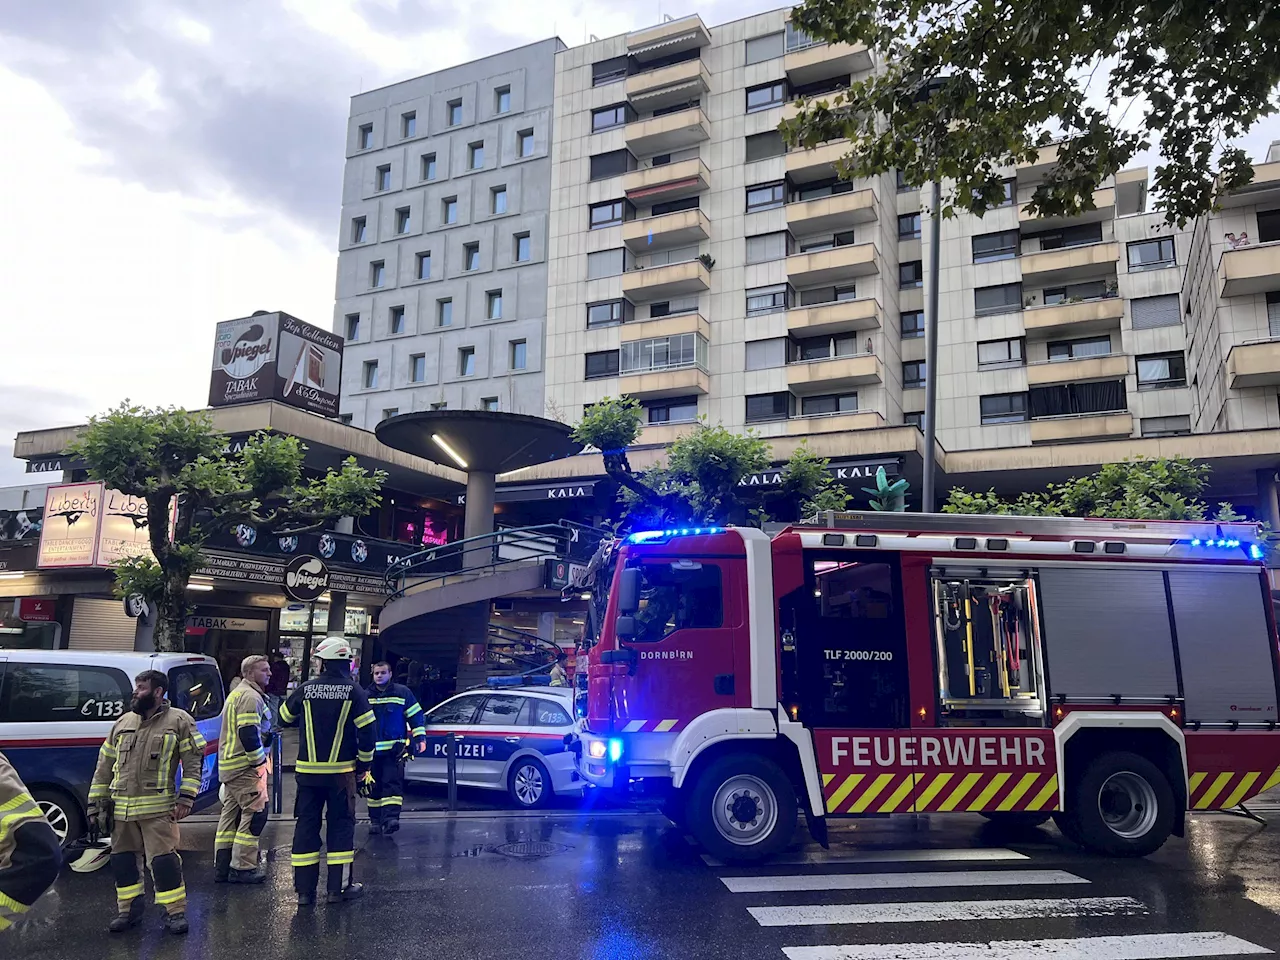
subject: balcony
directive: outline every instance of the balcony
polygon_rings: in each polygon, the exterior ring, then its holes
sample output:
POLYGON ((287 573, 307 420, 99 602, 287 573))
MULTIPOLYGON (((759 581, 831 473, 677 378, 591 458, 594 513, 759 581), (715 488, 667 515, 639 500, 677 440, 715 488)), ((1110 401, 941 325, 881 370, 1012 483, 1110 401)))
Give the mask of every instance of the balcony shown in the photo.
POLYGON ((637 110, 647 112, 680 102, 700 98, 709 93, 711 86, 709 72, 700 58, 630 75, 626 82, 626 94, 629 101, 637 110))
POLYGON ((701 107, 691 107, 684 110, 632 122, 625 125, 625 139, 628 149, 638 157, 675 151, 695 145, 710 138, 710 123, 701 107))
POLYGON ((650 424, 643 426, 638 437, 633 446, 668 446, 676 440, 693 432, 699 426, 695 420, 690 422, 650 424))
POLYGON ((873 354, 858 354, 853 355, 787 363, 787 384, 796 395, 823 393, 864 384, 878 384, 884 382, 881 361, 873 354))
POLYGON ((786 155, 786 173, 795 182, 802 182, 825 179, 836 176, 836 163, 848 153, 848 142, 843 140, 831 142, 811 149, 794 150, 786 155))
POLYGON ((855 243, 816 252, 796 254, 787 258, 786 264, 789 281, 796 287, 818 286, 837 283, 862 276, 874 275, 878 272, 877 253, 874 243, 855 243))
POLYGON ((1218 271, 1222 298, 1258 294, 1280 289, 1280 242, 1271 243, 1225 250, 1221 254, 1218 271))
MULTIPOLYGON (((1027 228, 1037 231, 1053 229, 1061 227, 1101 222, 1114 219, 1116 212, 1116 189, 1111 186, 1094 191, 1093 200, 1095 209, 1083 212, 1076 217, 1050 217, 1029 213, 1026 204, 1019 206, 1019 222, 1027 228)), ((1028 198, 1032 191, 1027 191, 1028 198)))
POLYGON ((858 73, 872 68, 874 62, 866 46, 843 43, 830 43, 810 37, 788 21, 785 39, 784 70, 793 85, 803 85, 841 75, 858 73))
POLYGON ((645 399, 656 399, 667 397, 709 393, 709 376, 706 371, 693 364, 680 368, 652 371, 623 375, 619 381, 619 395, 645 399))
POLYGON ((628 172, 624 178, 624 193, 631 202, 664 202, 698 194, 709 189, 710 183, 709 170, 699 157, 676 162, 652 166, 628 172))
POLYGON ((881 306, 875 298, 863 298, 811 305, 787 311, 787 329, 800 337, 822 336, 877 329, 881 326, 881 306))
POLYGON ((1231 193, 1218 198, 1223 209, 1245 206, 1280 202, 1280 162, 1254 164, 1254 179, 1248 184, 1231 193))
POLYGON ((1078 442, 1131 436, 1133 431, 1133 417, 1126 411, 1036 419, 1030 422, 1030 436, 1032 444, 1078 442))
POLYGON ((668 20, 655 26, 633 32, 627 35, 627 51, 630 56, 641 62, 647 59, 667 56, 692 49, 697 49, 711 45, 710 33, 699 16, 695 14, 678 19, 668 20))
POLYGON ((1123 354, 1112 354, 1102 356, 1084 357, 1077 359, 1055 360, 1027 364, 1027 381, 1029 386, 1080 382, 1092 380, 1125 378, 1129 371, 1128 356, 1123 354))
POLYGON ((1228 358, 1229 388, 1233 389, 1280 384, 1280 340, 1265 340, 1236 344, 1231 347, 1228 358))
POLYGON ((1024 281, 1034 276, 1039 283, 1096 278, 1108 272, 1114 273, 1120 254, 1120 245, 1113 240, 1053 250, 1022 254, 1020 261, 1024 281))
POLYGON ((710 235, 710 220, 699 208, 624 222, 622 229, 623 243, 636 252, 660 249, 677 246, 690 245, 709 239, 710 235))
POLYGON ((697 334, 704 340, 709 340, 711 335, 709 322, 697 312, 683 314, 640 321, 631 321, 626 324, 622 334, 627 341, 662 338, 684 334, 697 334))
POLYGON ((1019 163, 1016 168, 1016 175, 1019 183, 1030 183, 1040 181, 1056 166, 1061 142, 1054 142, 1039 149, 1037 157, 1033 161, 1019 163))
POLYGON ((1117 296, 1092 300, 1035 307, 1025 309, 1023 316, 1025 330, 1029 333, 1051 333, 1071 331, 1083 333, 1115 327, 1124 316, 1124 300, 1117 296))
POLYGON ((692 295, 707 291, 710 287, 708 270, 698 259, 678 263, 635 269, 623 274, 622 285, 623 295, 633 302, 653 301, 692 295))
POLYGON ((786 207, 787 222, 793 233, 797 235, 839 230, 855 224, 877 220, 877 200, 872 189, 861 189, 805 201, 788 203, 786 207))
POLYGON ((872 410, 858 412, 808 416, 797 416, 786 419, 786 435, 795 436, 837 433, 859 430, 877 429, 885 426, 885 420, 880 412, 872 410))

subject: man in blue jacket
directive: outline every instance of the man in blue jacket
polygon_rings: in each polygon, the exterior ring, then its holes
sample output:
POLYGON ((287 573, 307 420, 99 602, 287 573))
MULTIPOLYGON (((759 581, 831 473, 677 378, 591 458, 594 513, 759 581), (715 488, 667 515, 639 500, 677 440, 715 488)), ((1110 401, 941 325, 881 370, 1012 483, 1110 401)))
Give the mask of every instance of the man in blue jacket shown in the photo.
POLYGON ((372 834, 392 835, 399 830, 399 819, 403 801, 402 792, 407 739, 411 736, 415 753, 422 754, 427 746, 423 710, 410 689, 404 685, 392 682, 392 673, 388 662, 380 661, 372 665, 373 682, 366 691, 370 705, 375 715, 375 751, 373 765, 374 784, 367 800, 372 834))

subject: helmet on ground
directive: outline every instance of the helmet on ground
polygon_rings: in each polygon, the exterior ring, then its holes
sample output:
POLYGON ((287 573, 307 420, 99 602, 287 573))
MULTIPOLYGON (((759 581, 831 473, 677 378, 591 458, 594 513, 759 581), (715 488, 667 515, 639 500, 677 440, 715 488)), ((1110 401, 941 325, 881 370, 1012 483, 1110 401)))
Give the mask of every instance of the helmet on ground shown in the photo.
POLYGON ((340 636, 327 638, 318 645, 313 655, 320 660, 352 660, 354 656, 351 646, 345 638, 340 636))
POLYGON ((72 871, 79 873, 88 873, 93 872, 105 866, 109 863, 111 855, 111 847, 109 841, 104 839, 94 843, 86 842, 78 852, 74 849, 68 850, 65 856, 72 871))

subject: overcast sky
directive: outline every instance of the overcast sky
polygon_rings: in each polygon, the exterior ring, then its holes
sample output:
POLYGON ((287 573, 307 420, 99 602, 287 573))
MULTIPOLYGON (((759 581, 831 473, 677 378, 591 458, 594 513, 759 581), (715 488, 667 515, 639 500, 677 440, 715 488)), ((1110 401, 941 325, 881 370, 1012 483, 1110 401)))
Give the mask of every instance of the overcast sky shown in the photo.
MULTIPOLYGON (((0 0, 0 129, 7 131, 0 153, 0 288, 4 294, 4 368, 0 378, 0 484, 22 482, 22 463, 8 458, 16 431, 78 422, 126 397, 145 404, 203 405, 207 397, 213 325, 260 309, 281 310, 326 327, 331 324, 342 162, 350 95, 557 34, 570 46, 696 11, 711 25, 782 5, 775 0, 711 0, 686 7, 649 0, 488 0, 482 3, 405 0, 0 0)), ((1273 120, 1245 144, 1257 160, 1278 128, 1273 120)))

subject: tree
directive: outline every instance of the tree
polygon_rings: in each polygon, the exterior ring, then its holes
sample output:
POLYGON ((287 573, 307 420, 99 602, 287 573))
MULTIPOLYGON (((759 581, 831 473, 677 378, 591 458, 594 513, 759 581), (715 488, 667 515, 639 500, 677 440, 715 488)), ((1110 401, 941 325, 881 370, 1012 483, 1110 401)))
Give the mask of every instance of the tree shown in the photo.
POLYGON ((1093 191, 1142 151, 1156 144, 1165 158, 1156 168, 1153 192, 1167 219, 1180 225, 1213 209, 1216 197, 1251 181, 1254 172, 1245 152, 1231 143, 1278 108, 1274 94, 1280 79, 1280 12, 1271 0, 1185 0, 1128 0, 1083 6, 1071 0, 808 0, 792 14, 792 23, 820 40, 867 45, 878 57, 877 70, 838 96, 815 98, 781 128, 789 144, 811 146, 830 140, 849 140, 851 150, 838 171, 846 178, 869 177, 896 169, 912 187, 940 178, 954 182, 954 194, 944 202, 944 217, 958 208, 979 214, 1003 201, 1002 167, 1035 160, 1042 146, 1063 139, 1056 163, 1030 200, 1030 208, 1040 216, 1071 216, 1094 208, 1093 191))
POLYGON ((362 516, 380 504, 385 471, 370 474, 351 457, 322 477, 303 478, 305 447, 297 438, 259 433, 248 440, 239 454, 226 453, 228 438, 216 430, 208 413, 171 408, 146 409, 125 402, 100 417, 93 417, 68 453, 85 461, 90 478, 146 502, 151 554, 125 559, 114 566, 118 596, 138 594, 157 609, 155 644, 159 651, 181 651, 190 607, 186 595, 189 579, 202 565, 202 548, 209 534, 245 522, 284 535, 316 530, 337 517, 362 516), (176 522, 171 529, 170 517, 175 496, 177 500, 176 522))

